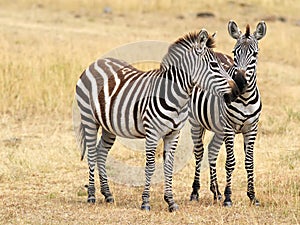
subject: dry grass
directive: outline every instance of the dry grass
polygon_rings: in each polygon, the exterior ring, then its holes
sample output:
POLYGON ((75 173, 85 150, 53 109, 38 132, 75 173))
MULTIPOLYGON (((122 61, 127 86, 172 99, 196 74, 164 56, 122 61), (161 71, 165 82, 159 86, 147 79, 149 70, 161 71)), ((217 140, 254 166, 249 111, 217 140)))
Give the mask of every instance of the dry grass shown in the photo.
MULTIPOLYGON (((201 223, 214 224, 298 224, 300 220, 300 139, 300 106, 299 93, 300 27, 295 25, 300 19, 298 15, 300 5, 298 1, 259 0, 232 2, 234 1, 181 1, 177 0, 161 1, 91 1, 83 0, 67 1, 1 0, 0 5, 0 25, 1 29, 0 42, 0 89, 1 93, 0 106, 1 149, 0 154, 0 224, 7 224, 103 224, 197 224, 201 223), (253 30, 259 19, 266 19, 268 28, 267 35, 260 43, 260 52, 258 78, 264 106, 255 152, 256 192, 262 204, 260 208, 250 207, 246 195, 246 177, 243 160, 242 139, 238 136, 236 142, 237 165, 233 178, 233 196, 234 206, 229 209, 213 204, 208 182, 208 170, 203 171, 202 178, 201 198, 199 203, 188 202, 193 176, 193 160, 182 170, 174 176, 174 186, 175 198, 180 206, 180 212, 169 214, 163 199, 163 184, 154 184, 152 190, 152 210, 149 214, 139 210, 142 189, 111 183, 111 188, 117 202, 113 205, 106 205, 97 191, 99 203, 93 206, 86 204, 86 196, 83 187, 88 181, 86 162, 80 162, 73 135, 72 124, 72 103, 75 83, 83 70, 91 62, 116 46, 131 42, 145 40, 160 40, 170 42, 190 31, 206 28, 211 32, 218 31, 217 50, 230 53, 234 43, 227 33, 227 22, 231 19, 235 19, 242 28, 248 22, 253 30), (196 18, 196 12, 214 12, 215 18, 196 18), (112 14, 102 14, 104 6, 112 7, 112 14)), ((220 186, 224 187, 225 182, 224 159, 224 150, 221 150, 218 169, 220 186)), ((130 160, 138 154, 132 154, 130 160)))

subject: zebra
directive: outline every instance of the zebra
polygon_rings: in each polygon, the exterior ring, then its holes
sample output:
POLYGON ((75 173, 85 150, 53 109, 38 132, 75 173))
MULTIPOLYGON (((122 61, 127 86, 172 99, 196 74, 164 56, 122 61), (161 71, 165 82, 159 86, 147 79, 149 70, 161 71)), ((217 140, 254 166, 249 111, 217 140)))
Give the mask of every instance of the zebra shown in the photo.
POLYGON ((164 190, 164 199, 167 203, 170 212, 175 211, 179 208, 173 199, 172 184, 172 176, 174 155, 178 140, 180 131, 188 117, 188 103, 194 86, 196 85, 204 89, 208 89, 214 94, 225 97, 227 104, 238 95, 239 91, 235 83, 219 63, 213 51, 215 43, 214 35, 210 35, 204 28, 199 33, 193 32, 185 35, 169 46, 168 52, 163 58, 159 68, 145 72, 137 69, 125 62, 114 58, 99 59, 92 63, 81 75, 76 85, 75 95, 81 116, 81 122, 77 132, 78 141, 82 149, 81 158, 83 160, 86 149, 89 169, 88 202, 93 204, 96 200, 95 196, 94 173, 97 164, 100 181, 101 192, 104 196, 106 202, 115 202, 109 187, 105 164, 108 153, 117 136, 128 138, 145 138, 146 157, 144 190, 142 194, 142 210, 150 211, 150 182, 155 169, 155 152, 160 137, 164 142, 164 150, 163 154, 165 183, 164 190), (102 132, 101 138, 97 145, 97 132, 101 126, 102 132))
POLYGON ((219 53, 215 53, 229 74, 233 77, 237 84, 247 82, 241 88, 239 97, 229 105, 224 103, 224 100, 204 90, 195 87, 193 91, 190 104, 189 119, 194 147, 194 153, 196 161, 194 180, 192 186, 193 190, 191 194, 190 200, 198 200, 199 196, 198 191, 200 188, 200 169, 204 151, 203 142, 203 138, 206 130, 210 130, 214 132, 213 137, 208 146, 208 155, 210 170, 210 190, 212 191, 215 201, 221 200, 222 196, 218 187, 216 172, 216 161, 221 146, 224 140, 226 148, 226 185, 224 193, 225 197, 223 205, 228 207, 232 206, 231 193, 231 179, 232 173, 235 167, 235 160, 233 148, 235 134, 242 133, 244 141, 245 163, 245 167, 248 181, 247 194, 252 204, 259 206, 259 200, 255 197, 254 184, 254 163, 253 159, 254 143, 256 138, 258 127, 258 123, 262 107, 260 93, 256 83, 256 73, 258 49, 258 41, 264 37, 266 33, 266 24, 262 21, 258 23, 254 33, 250 35, 250 26, 247 24, 245 34, 242 34, 237 25, 234 21, 229 21, 228 26, 228 31, 231 37, 237 40, 233 51, 234 55, 234 61, 230 56, 219 53), (245 82, 240 75, 235 78, 237 69, 245 71, 245 82))

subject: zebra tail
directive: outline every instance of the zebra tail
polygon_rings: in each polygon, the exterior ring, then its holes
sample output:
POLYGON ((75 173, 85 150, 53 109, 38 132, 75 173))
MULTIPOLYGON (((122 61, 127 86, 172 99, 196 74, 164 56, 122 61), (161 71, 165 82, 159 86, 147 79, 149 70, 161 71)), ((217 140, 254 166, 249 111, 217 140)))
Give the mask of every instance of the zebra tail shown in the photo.
POLYGON ((84 127, 82 123, 80 123, 79 129, 77 135, 77 139, 78 139, 77 141, 81 150, 81 162, 84 158, 86 150, 86 146, 85 131, 84 127))
POLYGON ((86 149, 86 145, 85 130, 84 126, 81 121, 81 115, 76 101, 74 101, 73 106, 73 126, 75 134, 75 137, 79 148, 81 152, 81 161, 83 160, 85 155, 86 149))

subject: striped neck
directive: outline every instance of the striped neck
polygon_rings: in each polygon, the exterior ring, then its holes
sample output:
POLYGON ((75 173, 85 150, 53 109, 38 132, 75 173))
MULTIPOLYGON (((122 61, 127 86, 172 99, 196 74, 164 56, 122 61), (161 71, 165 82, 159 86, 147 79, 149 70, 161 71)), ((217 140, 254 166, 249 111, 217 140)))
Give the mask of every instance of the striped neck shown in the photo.
POLYGON ((166 68, 161 68, 160 70, 160 74, 161 72, 163 78, 168 80, 172 82, 173 86, 178 93, 179 93, 180 91, 182 96, 186 95, 190 96, 192 92, 194 85, 191 80, 191 76, 181 68, 177 66, 170 65, 166 68))
POLYGON ((246 99, 252 98, 250 97, 253 96, 254 92, 258 91, 257 84, 256 69, 254 69, 252 73, 249 75, 247 72, 247 81, 248 85, 244 93, 240 95, 241 98, 245 100, 246 99))

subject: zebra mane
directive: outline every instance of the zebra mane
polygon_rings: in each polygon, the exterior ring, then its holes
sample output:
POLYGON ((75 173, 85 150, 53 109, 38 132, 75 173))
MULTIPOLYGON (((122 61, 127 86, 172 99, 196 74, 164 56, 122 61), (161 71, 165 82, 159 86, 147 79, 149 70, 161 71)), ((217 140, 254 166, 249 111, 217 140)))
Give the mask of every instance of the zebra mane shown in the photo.
POLYGON ((245 37, 248 38, 249 38, 250 34, 250 28, 249 24, 247 24, 246 29, 245 37))
MULTIPOLYGON (((193 47, 198 40, 198 38, 199 32, 198 32, 194 31, 196 32, 191 32, 182 37, 181 37, 170 46, 171 49, 173 45, 182 45, 188 47, 193 47)), ((206 43, 206 47, 210 48, 214 48, 216 47, 215 40, 212 35, 209 35, 208 39, 206 43)))
MULTIPOLYGON (((179 52, 178 49, 181 49, 181 53, 183 49, 186 51, 187 51, 193 48, 197 45, 199 36, 199 32, 191 32, 185 35, 186 36, 181 37, 172 44, 170 46, 168 50, 168 52, 164 57, 162 61, 161 66, 165 67, 163 66, 169 65, 170 59, 172 59, 174 56, 173 52, 179 52)), ((215 40, 213 36, 211 35, 209 35, 206 43, 206 47, 211 49, 214 48, 215 48, 215 40)), ((178 54, 177 56, 174 57, 178 57, 178 54)))

